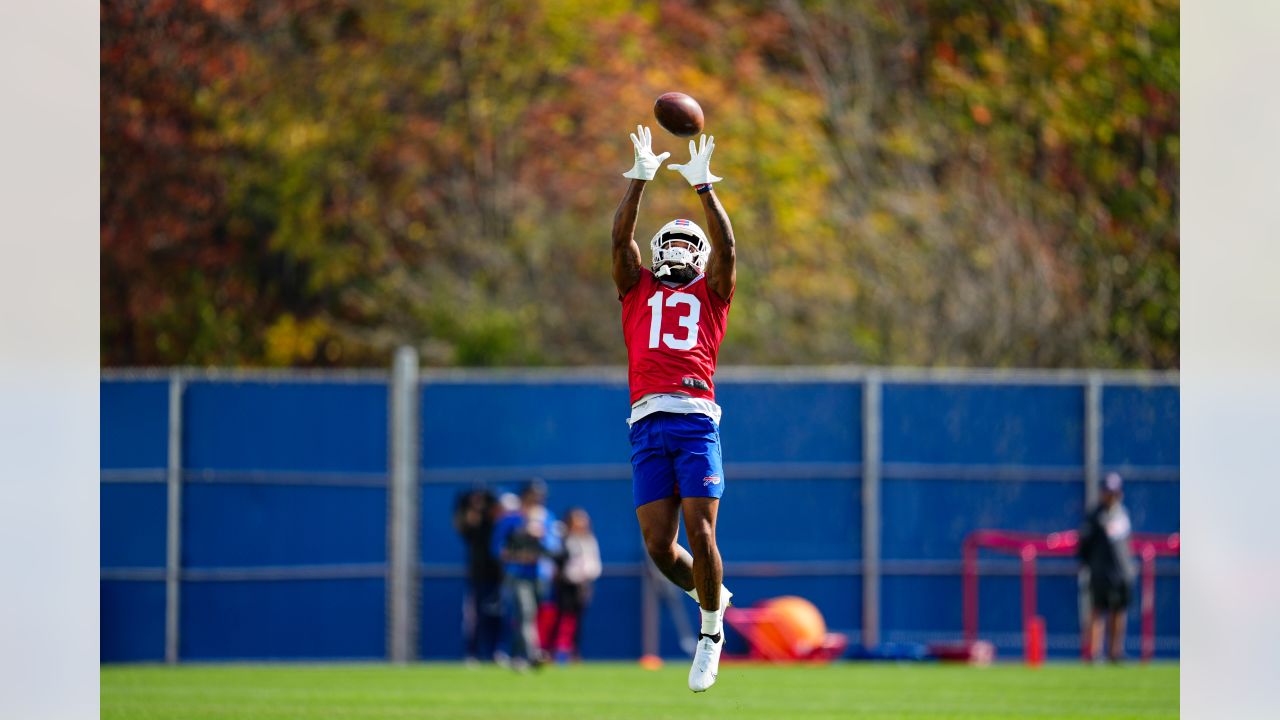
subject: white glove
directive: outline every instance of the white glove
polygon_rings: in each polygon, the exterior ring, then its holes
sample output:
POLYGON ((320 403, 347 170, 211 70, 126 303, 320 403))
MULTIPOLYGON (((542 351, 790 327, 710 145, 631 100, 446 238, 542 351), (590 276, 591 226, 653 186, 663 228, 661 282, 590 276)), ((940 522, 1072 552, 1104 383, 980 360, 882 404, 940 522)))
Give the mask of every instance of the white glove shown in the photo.
POLYGON ((635 161, 632 169, 622 176, 629 178, 645 181, 652 180, 663 162, 670 156, 670 152, 665 152, 660 155, 655 156, 652 150, 651 131, 646 127, 638 125, 637 132, 630 135, 635 149, 635 161))
POLYGON ((688 141, 691 158, 689 162, 684 164, 669 164, 669 169, 680 172, 691 185, 695 186, 717 182, 724 179, 712 174, 709 169, 709 162, 715 146, 714 136, 709 137, 703 133, 700 139, 700 145, 696 147, 693 140, 688 141))

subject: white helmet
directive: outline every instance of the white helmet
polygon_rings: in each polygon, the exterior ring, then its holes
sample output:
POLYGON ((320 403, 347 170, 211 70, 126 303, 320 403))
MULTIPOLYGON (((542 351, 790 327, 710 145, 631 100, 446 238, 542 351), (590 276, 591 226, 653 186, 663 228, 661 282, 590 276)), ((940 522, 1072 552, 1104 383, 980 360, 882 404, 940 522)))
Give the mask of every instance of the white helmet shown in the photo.
POLYGON ((651 238, 652 267, 659 276, 667 275, 670 271, 663 272, 660 266, 665 263, 693 266, 700 273, 705 270, 710 250, 710 245, 702 229, 690 220, 684 219, 675 219, 664 226, 651 238), (686 241, 695 247, 692 251, 685 247, 671 247, 673 240, 686 241))

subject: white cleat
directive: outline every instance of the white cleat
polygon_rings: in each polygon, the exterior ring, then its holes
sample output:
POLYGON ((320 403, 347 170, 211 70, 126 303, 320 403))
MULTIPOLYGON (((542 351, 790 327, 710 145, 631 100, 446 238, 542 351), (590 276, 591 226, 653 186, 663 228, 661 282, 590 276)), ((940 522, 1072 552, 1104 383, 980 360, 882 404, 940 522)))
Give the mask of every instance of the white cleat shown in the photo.
POLYGON ((694 692, 703 692, 713 685, 717 679, 719 661, 724 644, 724 629, 723 618, 726 610, 731 604, 732 593, 722 586, 720 597, 719 617, 721 630, 717 641, 706 635, 701 634, 695 653, 689 676, 689 687, 694 692))
POLYGON ((689 676, 689 687, 694 692, 703 692, 713 685, 717 680, 719 662, 724 643, 724 634, 722 629, 717 640, 705 635, 701 636, 697 646, 689 676))

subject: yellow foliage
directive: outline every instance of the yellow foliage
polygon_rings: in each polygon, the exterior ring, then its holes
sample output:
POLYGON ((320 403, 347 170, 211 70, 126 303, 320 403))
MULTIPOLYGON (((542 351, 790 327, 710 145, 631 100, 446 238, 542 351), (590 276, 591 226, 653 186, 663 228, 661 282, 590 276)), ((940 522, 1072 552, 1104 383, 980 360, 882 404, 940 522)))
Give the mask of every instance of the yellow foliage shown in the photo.
POLYGON ((322 320, 315 318, 299 322, 292 314, 286 313, 278 318, 264 333, 265 361, 270 366, 287 366, 299 364, 310 364, 316 360, 320 343, 328 333, 328 329, 322 320))

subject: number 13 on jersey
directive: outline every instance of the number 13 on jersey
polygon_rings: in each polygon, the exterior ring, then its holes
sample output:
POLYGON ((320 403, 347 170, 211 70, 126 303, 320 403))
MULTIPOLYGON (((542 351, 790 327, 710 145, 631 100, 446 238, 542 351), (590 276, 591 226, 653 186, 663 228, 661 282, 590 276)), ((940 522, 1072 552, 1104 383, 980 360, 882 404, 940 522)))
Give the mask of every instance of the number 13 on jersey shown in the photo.
POLYGON ((701 310, 701 303, 697 297, 689 293, 676 292, 667 296, 664 304, 662 290, 653 294, 647 302, 651 310, 651 319, 648 348, 658 348, 660 343, 673 350, 686 351, 696 346, 698 337, 698 326, 701 310), (675 333, 662 333, 662 317, 664 305, 675 313, 680 327, 684 330, 683 337, 678 337, 675 333))

